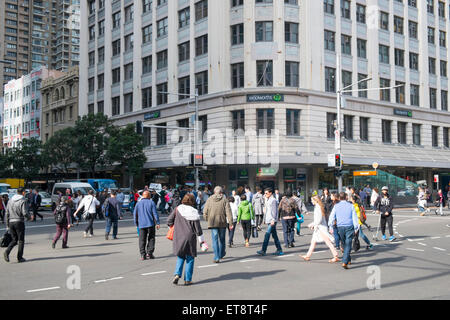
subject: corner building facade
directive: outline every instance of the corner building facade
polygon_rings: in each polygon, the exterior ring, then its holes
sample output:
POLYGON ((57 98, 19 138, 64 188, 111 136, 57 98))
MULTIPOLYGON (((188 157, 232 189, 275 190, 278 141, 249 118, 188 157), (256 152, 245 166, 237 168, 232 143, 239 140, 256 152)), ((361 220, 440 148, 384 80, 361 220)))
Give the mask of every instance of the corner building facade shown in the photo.
MULTIPOLYGON (((333 122, 336 118, 336 55, 341 56, 341 88, 368 77, 373 80, 355 85, 353 89, 388 87, 405 83, 397 89, 356 92, 346 95, 342 117, 343 131, 342 156, 346 170, 369 169, 373 162, 378 162, 381 169, 412 181, 427 180, 431 186, 433 174, 444 174, 450 171, 449 127, 447 62, 450 56, 447 44, 450 30, 448 1, 415 1, 359 0, 347 1, 243 0, 195 0, 121 1, 81 1, 80 116, 92 112, 104 112, 120 126, 143 119, 145 125, 159 125, 171 127, 193 127, 194 99, 178 95, 199 93, 199 112, 202 131, 208 133, 203 140, 203 156, 207 168, 201 171, 201 181, 233 187, 244 184, 272 186, 280 188, 300 188, 307 193, 324 186, 335 187, 336 183, 333 173, 327 171, 328 154, 335 154, 333 122), (259 132, 265 129, 276 142, 267 142, 268 136, 259 132), (235 133, 227 136, 227 130, 235 133)), ((193 182, 193 170, 188 161, 192 148, 192 134, 187 131, 144 127, 147 157, 145 182, 180 183, 193 182)), ((352 179, 348 176, 343 183, 351 185, 352 179)))

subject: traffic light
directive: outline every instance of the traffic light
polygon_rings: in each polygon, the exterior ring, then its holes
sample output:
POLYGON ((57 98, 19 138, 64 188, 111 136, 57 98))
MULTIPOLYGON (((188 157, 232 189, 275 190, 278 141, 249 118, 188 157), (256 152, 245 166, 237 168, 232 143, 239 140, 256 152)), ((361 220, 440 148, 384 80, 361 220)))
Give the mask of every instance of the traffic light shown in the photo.
POLYGON ((340 168, 341 166, 341 155, 339 154, 335 154, 335 167, 336 167, 340 168))
POLYGON ((343 170, 339 168, 335 168, 334 173, 335 176, 338 177, 343 176, 343 170))
POLYGON ((191 153, 190 156, 190 165, 195 167, 199 167, 203 166, 203 155, 201 154, 195 154, 191 153))
POLYGON ((136 120, 136 133, 139 134, 143 134, 143 122, 138 120, 137 122, 136 120))

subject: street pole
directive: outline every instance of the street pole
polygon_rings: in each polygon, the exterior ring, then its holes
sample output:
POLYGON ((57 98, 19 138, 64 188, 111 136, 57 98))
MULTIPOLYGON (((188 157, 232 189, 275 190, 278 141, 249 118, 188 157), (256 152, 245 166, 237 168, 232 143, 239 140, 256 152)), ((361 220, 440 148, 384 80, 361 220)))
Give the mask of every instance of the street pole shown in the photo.
POLYGON ((341 105, 341 65, 340 56, 341 55, 337 54, 336 67, 336 73, 337 101, 337 124, 335 134, 335 144, 336 154, 339 154, 341 157, 341 162, 337 168, 339 173, 338 177, 338 191, 339 193, 343 191, 343 184, 341 172, 342 168, 341 142, 341 117, 340 113, 341 105))
POLYGON ((194 158, 195 178, 195 191, 198 191, 199 187, 199 170, 198 166, 195 165, 195 158, 197 154, 199 154, 198 150, 199 142, 199 128, 198 123, 199 119, 198 114, 198 88, 196 88, 195 91, 195 120, 194 129, 195 127, 194 134, 194 158))

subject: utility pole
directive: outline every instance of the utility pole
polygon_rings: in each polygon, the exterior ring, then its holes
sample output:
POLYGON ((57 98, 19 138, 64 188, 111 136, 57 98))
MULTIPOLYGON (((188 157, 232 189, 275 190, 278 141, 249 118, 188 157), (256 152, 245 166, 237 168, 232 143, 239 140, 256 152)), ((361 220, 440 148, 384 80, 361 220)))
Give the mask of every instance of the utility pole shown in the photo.
POLYGON ((194 140, 194 159, 195 179, 195 191, 198 191, 199 185, 199 168, 195 163, 196 156, 199 154, 198 145, 199 147, 199 139, 201 139, 199 136, 199 127, 198 123, 199 119, 198 114, 198 88, 196 88, 195 91, 195 111, 194 140))
MULTIPOLYGON (((341 153, 341 117, 340 113, 341 105, 341 63, 340 55, 337 53, 336 68, 336 77, 337 99, 337 118, 335 134, 335 144, 336 154, 342 156, 341 153)), ((342 192, 343 185, 342 174, 342 160, 336 168, 338 172, 338 193, 342 192)))

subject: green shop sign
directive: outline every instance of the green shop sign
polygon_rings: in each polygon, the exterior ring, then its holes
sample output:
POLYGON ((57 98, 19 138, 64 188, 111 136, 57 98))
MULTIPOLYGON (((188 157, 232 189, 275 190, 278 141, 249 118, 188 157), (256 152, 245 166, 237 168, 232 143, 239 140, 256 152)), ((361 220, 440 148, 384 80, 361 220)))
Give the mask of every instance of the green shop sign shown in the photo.
POLYGON ((247 97, 247 102, 283 102, 284 100, 284 95, 282 94, 248 94, 247 97))
POLYGON ((408 110, 394 109, 394 115, 402 116, 407 117, 412 117, 412 111, 408 110))
POLYGON ((155 112, 150 112, 145 114, 144 116, 144 120, 148 120, 160 118, 160 111, 153 111, 155 112))

